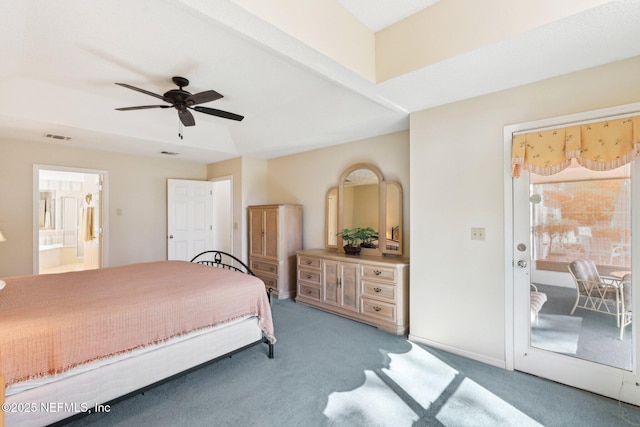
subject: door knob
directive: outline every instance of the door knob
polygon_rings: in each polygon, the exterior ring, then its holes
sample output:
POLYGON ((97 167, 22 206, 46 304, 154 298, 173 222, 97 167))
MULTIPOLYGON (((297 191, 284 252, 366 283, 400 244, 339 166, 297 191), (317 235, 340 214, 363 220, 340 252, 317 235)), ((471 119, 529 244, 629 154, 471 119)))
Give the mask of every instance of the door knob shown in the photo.
POLYGON ((527 261, 525 260, 520 260, 517 262, 517 266, 521 268, 526 268, 527 266, 527 261))
POLYGON ((174 239, 172 238, 175 236, 171 235, 169 237, 170 239, 174 239))

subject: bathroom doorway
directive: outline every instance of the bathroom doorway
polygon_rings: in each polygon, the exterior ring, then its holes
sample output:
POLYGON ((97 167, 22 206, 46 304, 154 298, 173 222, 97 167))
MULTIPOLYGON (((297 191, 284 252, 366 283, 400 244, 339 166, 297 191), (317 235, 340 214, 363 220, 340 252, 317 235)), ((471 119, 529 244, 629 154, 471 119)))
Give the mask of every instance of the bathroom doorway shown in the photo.
POLYGON ((106 182, 106 172, 101 171, 38 165, 34 165, 34 273, 43 274, 96 269, 103 266, 104 235, 105 231, 103 198, 106 182))

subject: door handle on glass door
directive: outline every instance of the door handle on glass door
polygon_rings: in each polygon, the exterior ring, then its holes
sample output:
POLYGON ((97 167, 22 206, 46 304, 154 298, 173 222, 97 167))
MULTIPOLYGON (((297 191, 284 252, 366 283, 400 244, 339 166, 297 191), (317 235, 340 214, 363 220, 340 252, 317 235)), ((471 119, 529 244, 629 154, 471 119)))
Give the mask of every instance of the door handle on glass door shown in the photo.
POLYGON ((517 262, 517 266, 521 268, 526 268, 527 266, 527 261, 525 260, 520 260, 517 262))

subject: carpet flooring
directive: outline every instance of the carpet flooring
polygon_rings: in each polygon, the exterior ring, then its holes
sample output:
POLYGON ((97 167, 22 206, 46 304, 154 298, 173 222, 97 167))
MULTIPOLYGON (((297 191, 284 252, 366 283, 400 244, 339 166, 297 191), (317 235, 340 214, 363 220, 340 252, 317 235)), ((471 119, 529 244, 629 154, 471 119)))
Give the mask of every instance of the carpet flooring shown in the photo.
POLYGON ((541 309, 539 323, 532 328, 532 345, 536 347, 567 354, 572 354, 579 358, 628 370, 632 370, 632 343, 631 325, 627 326, 623 341, 619 339, 620 330, 616 325, 616 320, 614 316, 579 308, 571 315, 571 310, 575 302, 575 289, 563 287, 543 285, 536 285, 541 292, 547 293, 547 301, 541 309))
POLYGON ((640 413, 638 408, 522 373, 508 371, 416 344, 369 326, 286 300, 276 300, 272 305, 277 339, 275 359, 268 359, 266 346, 256 346, 113 405, 108 413, 95 413, 70 424, 74 426, 390 426, 611 426, 640 425, 640 413))
POLYGON ((576 355, 578 348, 578 343, 582 326, 582 318, 578 317, 541 313, 540 312, 537 324, 534 324, 531 330, 531 346, 549 351, 572 355, 576 355))

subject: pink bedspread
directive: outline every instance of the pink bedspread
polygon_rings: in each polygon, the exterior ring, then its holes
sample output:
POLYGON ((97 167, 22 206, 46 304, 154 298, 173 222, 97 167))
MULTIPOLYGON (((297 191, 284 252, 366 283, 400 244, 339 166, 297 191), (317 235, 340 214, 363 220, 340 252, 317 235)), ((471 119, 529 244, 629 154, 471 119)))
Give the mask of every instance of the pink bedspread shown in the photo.
POLYGON ((78 365, 162 341, 195 330, 220 324, 248 316, 258 316, 260 326, 269 341, 275 342, 270 307, 263 282, 255 277, 217 268, 181 261, 160 261, 87 271, 56 274, 14 277, 5 279, 7 285, 0 293, 0 374, 4 375, 7 385, 24 380, 62 372, 78 365))

